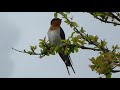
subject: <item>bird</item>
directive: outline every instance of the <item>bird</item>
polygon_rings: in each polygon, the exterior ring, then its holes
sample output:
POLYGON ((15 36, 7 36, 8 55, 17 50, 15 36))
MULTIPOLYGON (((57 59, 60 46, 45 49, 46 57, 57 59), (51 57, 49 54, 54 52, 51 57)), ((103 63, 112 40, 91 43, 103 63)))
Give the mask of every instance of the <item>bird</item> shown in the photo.
MULTIPOLYGON (((50 23, 50 27, 48 31, 48 39, 51 44, 57 45, 61 46, 62 44, 61 40, 65 40, 65 35, 64 31, 61 27, 61 25, 62 19, 58 18, 53 18, 50 23)), ((72 65, 72 61, 70 55, 67 54, 66 56, 64 53, 64 51, 59 51, 58 53, 61 58, 65 64, 66 67, 69 75, 70 75, 70 73, 68 67, 71 67, 74 73, 75 73, 75 71, 72 65)), ((64 46, 63 48, 65 49, 64 46)))

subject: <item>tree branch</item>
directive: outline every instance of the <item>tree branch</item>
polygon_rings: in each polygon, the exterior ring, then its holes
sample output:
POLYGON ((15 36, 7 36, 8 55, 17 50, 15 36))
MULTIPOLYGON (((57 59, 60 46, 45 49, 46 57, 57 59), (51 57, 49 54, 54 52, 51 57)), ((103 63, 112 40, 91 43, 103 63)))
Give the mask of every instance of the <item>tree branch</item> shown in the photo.
POLYGON ((120 70, 113 70, 110 72, 115 73, 116 73, 120 72, 120 70))
MULTIPOLYGON (((28 54, 29 53, 25 51, 21 51, 13 48, 12 49, 18 52, 24 53, 28 54)), ((35 53, 35 52, 30 55, 42 55, 39 53, 35 53)))
POLYGON ((114 18, 120 22, 120 18, 119 18, 115 15, 113 13, 109 12, 112 16, 114 18))
MULTIPOLYGON (((101 22, 110 23, 117 25, 120 25, 120 23, 113 22, 101 19, 102 18, 94 17, 97 19, 101 21, 101 22)), ((118 19, 117 16, 113 15, 115 14, 109 13, 113 16, 112 17, 116 19, 120 22, 120 21, 119 17, 118 19)), ((94 16, 91 12, 90 14, 94 16)))
POLYGON ((101 50, 93 48, 82 46, 79 47, 82 49, 87 49, 96 51, 100 51, 101 50))

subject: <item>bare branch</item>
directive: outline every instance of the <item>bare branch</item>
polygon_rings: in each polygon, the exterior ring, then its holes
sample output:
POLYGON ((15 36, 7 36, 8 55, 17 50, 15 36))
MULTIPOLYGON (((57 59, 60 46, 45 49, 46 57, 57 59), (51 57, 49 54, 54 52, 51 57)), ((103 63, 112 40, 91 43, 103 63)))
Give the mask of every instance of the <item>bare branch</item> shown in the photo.
MULTIPOLYGON (((21 51, 13 48, 12 49, 18 52, 24 53, 28 54, 28 52, 21 51)), ((33 52, 35 53, 30 54, 33 55, 42 55, 38 53, 33 52)))
POLYGON ((115 73, 116 73, 120 72, 120 70, 113 70, 110 72, 115 73))
POLYGON ((80 46, 81 49, 87 49, 95 51, 100 51, 100 49, 90 48, 91 47, 80 46))

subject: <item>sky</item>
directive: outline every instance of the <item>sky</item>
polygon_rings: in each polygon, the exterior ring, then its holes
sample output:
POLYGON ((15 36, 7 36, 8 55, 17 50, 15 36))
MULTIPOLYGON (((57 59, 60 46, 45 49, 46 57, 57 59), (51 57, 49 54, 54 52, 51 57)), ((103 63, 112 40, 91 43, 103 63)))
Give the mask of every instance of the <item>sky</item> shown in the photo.
MULTIPOLYGON (((43 39, 46 35, 47 38, 47 33, 50 26, 50 22, 54 17, 54 12, 0 12, 0 43, 1 41, 0 50, 0 78, 97 78, 100 76, 95 72, 93 72, 89 67, 90 63, 89 58, 93 57, 97 57, 98 53, 93 51, 87 50, 81 50, 80 48, 79 53, 77 53, 71 54, 71 58, 73 62, 73 66, 76 72, 76 74, 74 74, 71 68, 69 68, 71 75, 68 75, 64 62, 61 59, 58 54, 44 57, 41 59, 37 56, 32 56, 25 54, 17 52, 11 49, 12 47, 17 49, 20 50, 25 50, 23 49, 29 50, 29 46, 32 45, 38 45, 39 41, 39 39, 43 39)), ((108 46, 110 47, 117 44, 120 45, 119 38, 120 31, 120 27, 118 26, 114 26, 110 24, 101 23, 101 22, 95 19, 90 15, 86 13, 72 12, 71 14, 76 22, 78 22, 80 26, 84 27, 84 28, 88 34, 95 35, 99 35, 100 39, 104 39, 108 42, 108 46)), ((72 29, 67 25, 63 22, 62 23, 61 27, 63 28, 67 38, 72 34, 72 29)), ((120 78, 120 73, 119 73, 111 75, 114 78, 120 78)), ((37 51, 39 52, 39 48, 37 51)))

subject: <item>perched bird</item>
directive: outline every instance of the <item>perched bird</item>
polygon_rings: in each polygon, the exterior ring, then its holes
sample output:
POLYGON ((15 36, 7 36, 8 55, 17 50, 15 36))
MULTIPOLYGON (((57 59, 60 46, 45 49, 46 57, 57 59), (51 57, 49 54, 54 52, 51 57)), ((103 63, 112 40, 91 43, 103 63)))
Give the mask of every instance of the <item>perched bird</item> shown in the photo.
MULTIPOLYGON (((48 32, 48 38, 50 43, 56 45, 62 45, 62 44, 61 40, 65 40, 65 34, 63 30, 60 25, 61 25, 61 19, 57 18, 55 18, 51 20, 51 25, 48 32)), ((59 55, 64 62, 66 66, 69 76, 70 74, 70 73, 68 69, 68 66, 69 68, 70 66, 75 74, 74 68, 73 68, 71 59, 69 55, 65 55, 64 52, 65 51, 61 51, 60 50, 59 55)))

